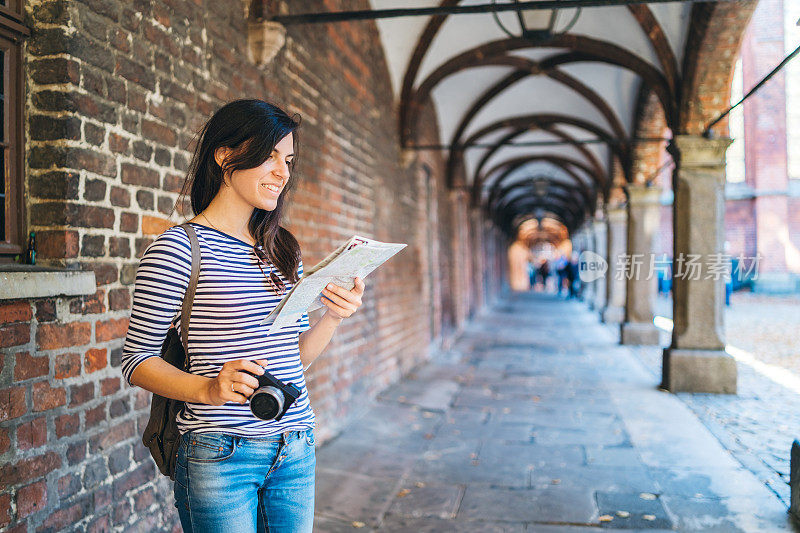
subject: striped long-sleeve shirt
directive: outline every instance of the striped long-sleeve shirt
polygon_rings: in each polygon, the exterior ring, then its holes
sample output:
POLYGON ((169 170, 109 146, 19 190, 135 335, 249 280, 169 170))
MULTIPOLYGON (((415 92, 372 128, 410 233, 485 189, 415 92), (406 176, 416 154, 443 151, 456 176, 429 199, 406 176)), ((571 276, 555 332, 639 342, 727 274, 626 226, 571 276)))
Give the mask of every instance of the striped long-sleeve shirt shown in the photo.
MULTIPOLYGON (((284 383, 294 383, 302 393, 279 422, 261 420, 252 414, 249 405, 231 402, 218 406, 187 402, 176 420, 181 434, 189 431, 206 432, 216 431, 251 437, 265 437, 288 431, 314 428, 314 414, 309 402, 298 345, 299 334, 310 328, 307 312, 294 324, 269 335, 260 323, 279 301, 258 265, 258 259, 250 244, 215 229, 195 223, 189 223, 195 228, 201 251, 201 265, 188 333, 189 373, 215 378, 225 362, 239 359, 268 360, 267 370, 284 383)), ((137 270, 130 322, 122 353, 122 372, 128 383, 135 368, 146 359, 160 356, 160 348, 171 324, 180 331, 180 310, 191 272, 191 249, 188 234, 176 225, 158 236, 145 250, 137 270)), ((288 291, 293 285, 275 269, 288 291)), ((274 267, 263 265, 266 275, 274 267)), ((300 261, 298 275, 304 271, 300 261)))

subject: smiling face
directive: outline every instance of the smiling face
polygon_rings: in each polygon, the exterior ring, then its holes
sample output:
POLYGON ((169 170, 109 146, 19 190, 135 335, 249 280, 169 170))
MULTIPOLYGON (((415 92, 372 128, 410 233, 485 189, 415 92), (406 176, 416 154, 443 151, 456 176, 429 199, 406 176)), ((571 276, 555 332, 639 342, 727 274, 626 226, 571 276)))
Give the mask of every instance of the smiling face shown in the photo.
MULTIPOLYGON (((276 209, 278 199, 290 178, 290 170, 294 156, 293 134, 289 133, 276 144, 270 156, 259 166, 248 169, 235 170, 231 172, 230 177, 226 177, 226 182, 230 185, 229 191, 239 203, 268 211, 276 209)), ((222 163, 226 154, 221 148, 216 155, 218 164, 222 163)))

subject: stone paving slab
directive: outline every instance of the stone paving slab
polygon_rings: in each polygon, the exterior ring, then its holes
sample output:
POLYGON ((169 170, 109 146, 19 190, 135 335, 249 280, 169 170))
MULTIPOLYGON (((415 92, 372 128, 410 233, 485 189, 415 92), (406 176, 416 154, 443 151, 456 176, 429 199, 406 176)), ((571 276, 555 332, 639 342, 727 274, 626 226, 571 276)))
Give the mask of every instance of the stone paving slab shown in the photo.
POLYGON ((590 488, 570 488, 559 486, 552 486, 540 489, 518 489, 495 487, 489 487, 471 484, 467 487, 456 517, 465 520, 472 520, 524 522, 545 522, 592 523, 598 515, 593 493, 590 488))
POLYGON ((388 510, 388 514, 406 518, 433 518, 454 519, 464 495, 465 485, 428 484, 421 482, 405 483, 398 492, 398 496, 388 510))
POLYGON ((625 531, 705 531, 750 532, 792 531, 784 503, 752 471, 747 469, 679 397, 657 389, 657 379, 629 347, 619 346, 614 334, 581 304, 539 294, 508 298, 467 326, 450 350, 412 372, 406 379, 379 395, 363 416, 318 450, 315 531, 337 533, 342 531, 571 533, 615 529, 625 531))

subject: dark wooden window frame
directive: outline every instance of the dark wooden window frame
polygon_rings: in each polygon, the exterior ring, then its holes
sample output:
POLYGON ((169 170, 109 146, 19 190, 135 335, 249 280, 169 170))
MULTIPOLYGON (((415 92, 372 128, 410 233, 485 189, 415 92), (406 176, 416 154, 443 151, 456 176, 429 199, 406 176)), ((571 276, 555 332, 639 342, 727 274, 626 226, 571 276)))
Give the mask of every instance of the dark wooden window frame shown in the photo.
POLYGON ((17 254, 22 255, 25 245, 25 206, 23 193, 24 187, 24 80, 22 50, 24 41, 31 33, 23 22, 23 0, 7 0, 0 5, 0 49, 4 54, 3 69, 0 73, 3 77, 4 98, 2 102, 4 118, 3 122, 4 134, 0 147, 5 153, 3 175, 5 182, 4 215, 0 221, 5 227, 5 239, 0 241, 0 262, 11 262, 17 254))

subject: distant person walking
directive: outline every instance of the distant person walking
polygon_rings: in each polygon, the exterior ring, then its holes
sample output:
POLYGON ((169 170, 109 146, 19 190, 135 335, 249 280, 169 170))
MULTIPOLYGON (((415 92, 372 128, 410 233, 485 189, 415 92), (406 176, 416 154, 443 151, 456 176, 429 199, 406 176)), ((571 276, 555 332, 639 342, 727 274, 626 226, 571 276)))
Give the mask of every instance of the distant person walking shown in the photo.
POLYGON ((574 252, 567 266, 567 277, 569 290, 568 294, 568 298, 578 298, 580 289, 579 268, 578 254, 574 252))
POLYGON ((547 282, 550 275, 550 270, 549 263, 547 259, 543 259, 540 264, 538 270, 538 277, 541 282, 542 286, 542 291, 547 291, 547 282))
POLYGON ((567 278, 568 274, 567 269, 569 263, 564 255, 561 255, 556 263, 557 287, 557 292, 560 297, 564 290, 564 283, 567 278))

